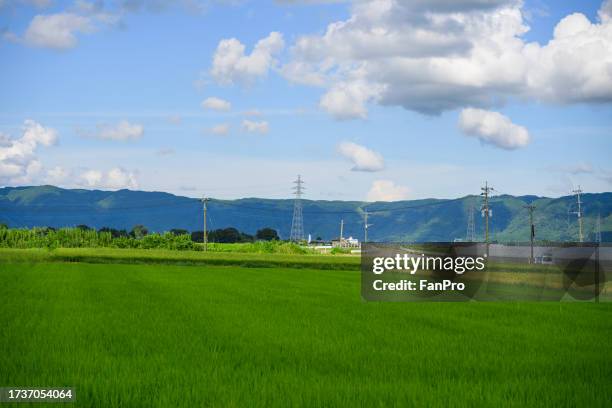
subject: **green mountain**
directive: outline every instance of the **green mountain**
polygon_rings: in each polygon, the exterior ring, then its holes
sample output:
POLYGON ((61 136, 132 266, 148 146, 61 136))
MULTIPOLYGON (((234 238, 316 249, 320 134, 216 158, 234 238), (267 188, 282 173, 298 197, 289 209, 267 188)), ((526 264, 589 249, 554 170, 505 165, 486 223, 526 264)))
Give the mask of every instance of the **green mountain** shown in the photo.
MULTIPOLYGON (((66 189, 50 186, 0 188, 0 222, 13 227, 51 226, 59 227, 83 224, 97 228, 106 227, 128 229, 137 224, 143 224, 153 231, 164 231, 174 228, 202 231, 203 217, 202 204, 199 200, 165 193, 123 190, 113 191, 66 189)), ((304 228, 314 238, 320 237, 327 240, 339 236, 340 220, 344 219, 344 234, 363 239, 364 211, 369 211, 369 237, 370 241, 446 241, 465 238, 470 208, 474 208, 475 229, 478 240, 483 238, 484 222, 480 211, 481 199, 478 195, 449 200, 432 199, 391 202, 378 202, 303 200, 304 228)), ((502 242, 529 240, 529 219, 525 204, 534 204, 536 208, 534 215, 537 240, 564 241, 578 240, 578 227, 576 215, 571 212, 576 210, 576 199, 572 196, 553 198, 503 195, 491 198, 492 217, 490 226, 492 239, 502 242)), ((263 227, 270 227, 279 231, 281 237, 287 238, 290 232, 294 201, 290 199, 272 199, 247 198, 235 200, 211 200, 208 204, 208 228, 214 229, 232 226, 250 234, 263 227)), ((612 193, 583 194, 583 227, 585 240, 594 240, 599 215, 603 241, 612 241, 612 193)))

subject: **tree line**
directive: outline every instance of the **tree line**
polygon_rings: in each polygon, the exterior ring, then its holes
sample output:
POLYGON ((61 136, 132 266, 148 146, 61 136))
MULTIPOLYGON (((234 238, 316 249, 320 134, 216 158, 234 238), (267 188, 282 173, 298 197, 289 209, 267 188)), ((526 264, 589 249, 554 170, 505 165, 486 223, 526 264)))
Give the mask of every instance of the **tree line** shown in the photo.
MULTIPOLYGON (((136 225, 130 230, 103 227, 97 230, 86 225, 79 225, 73 228, 38 227, 29 229, 10 229, 4 224, 0 224, 0 247, 25 248, 48 247, 106 247, 129 248, 160 248, 186 250, 196 250, 200 248, 197 243, 203 243, 203 231, 190 232, 183 229, 173 229, 164 233, 151 233, 144 225, 136 225)), ((208 243, 249 243, 263 241, 280 241, 277 231, 271 228, 263 228, 257 231, 255 235, 250 235, 231 227, 208 232, 208 243)))

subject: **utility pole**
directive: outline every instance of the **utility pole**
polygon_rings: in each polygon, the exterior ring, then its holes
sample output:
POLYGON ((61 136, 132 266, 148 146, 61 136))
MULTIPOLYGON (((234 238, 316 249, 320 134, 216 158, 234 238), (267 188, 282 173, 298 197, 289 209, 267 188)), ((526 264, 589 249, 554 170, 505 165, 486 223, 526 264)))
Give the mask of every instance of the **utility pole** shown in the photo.
POLYGON ((342 242, 343 238, 343 231, 344 223, 343 219, 341 219, 340 228, 340 242, 342 242))
POLYGON ((581 195, 582 191, 579 185, 577 189, 572 191, 576 196, 577 200, 577 211, 574 213, 576 214, 578 219, 579 233, 579 242, 583 243, 583 234, 582 213, 582 208, 581 195))
POLYGON ((202 201, 203 205, 203 235, 204 251, 207 251, 207 245, 208 241, 207 232, 207 203, 210 199, 206 197, 203 197, 201 201, 202 201))
POLYGON ((482 215, 485 217, 485 242, 488 246, 489 242, 489 219, 492 215, 492 212, 489 207, 489 201, 490 193, 494 190, 493 187, 488 186, 488 182, 485 182, 485 186, 481 188, 482 192, 481 194, 483 197, 482 215))
POLYGON ((595 240, 597 243, 601 243, 601 216, 599 213, 596 222, 596 229, 595 240))
POLYGON ((523 207, 529 211, 530 221, 530 244, 531 248, 530 257, 530 264, 534 264, 534 248, 535 228, 533 218, 533 213, 536 207, 532 204, 530 204, 523 207))

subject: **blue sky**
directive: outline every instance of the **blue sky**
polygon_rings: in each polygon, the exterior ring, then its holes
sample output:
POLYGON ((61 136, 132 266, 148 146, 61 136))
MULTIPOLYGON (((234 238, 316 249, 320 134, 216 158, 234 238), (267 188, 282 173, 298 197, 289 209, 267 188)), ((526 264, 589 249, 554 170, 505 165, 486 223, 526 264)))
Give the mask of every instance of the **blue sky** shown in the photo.
POLYGON ((564 2, 497 0, 479 2, 438 0, 434 2, 380 0, 348 2, 269 1, 200 2, 195 0, 172 2, 70 2, 43 0, 0 0, 0 90, 0 185, 53 184, 70 188, 133 189, 164 191, 191 196, 288 198, 292 181, 301 173, 307 184, 307 199, 395 200, 408 198, 453 197, 477 193, 486 179, 501 193, 560 196, 580 184, 586 192, 611 191, 612 169, 610 162, 612 117, 612 3, 596 1, 564 2))

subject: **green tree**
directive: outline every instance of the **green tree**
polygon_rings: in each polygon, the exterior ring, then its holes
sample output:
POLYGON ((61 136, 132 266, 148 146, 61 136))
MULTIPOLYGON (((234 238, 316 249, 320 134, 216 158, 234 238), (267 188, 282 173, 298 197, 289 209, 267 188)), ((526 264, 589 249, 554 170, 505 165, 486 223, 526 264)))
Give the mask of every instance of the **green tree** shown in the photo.
POLYGON ((256 234, 256 238, 259 240, 271 241, 274 240, 279 240, 279 238, 278 234, 276 230, 271 228, 265 228, 258 230, 256 234))
POLYGON ((144 226, 139 224, 133 227, 130 233, 131 236, 137 239, 140 239, 147 235, 148 235, 148 229, 144 226))
POLYGON ((193 242, 197 242, 202 243, 203 241, 203 231, 193 231, 191 234, 191 239, 193 242))

